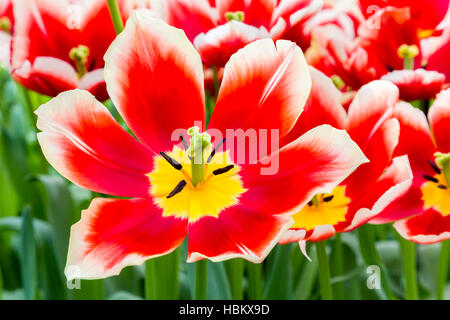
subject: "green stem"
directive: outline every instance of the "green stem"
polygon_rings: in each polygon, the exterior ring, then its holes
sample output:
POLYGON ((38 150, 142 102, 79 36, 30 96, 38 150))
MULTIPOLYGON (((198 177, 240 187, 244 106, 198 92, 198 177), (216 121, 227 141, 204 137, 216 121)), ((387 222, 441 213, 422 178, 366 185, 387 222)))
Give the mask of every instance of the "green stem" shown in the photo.
POLYGON ((120 34, 122 31, 124 27, 122 18, 117 4, 116 0, 108 0, 108 5, 110 13, 114 27, 116 34, 120 34))
POLYGON ((322 300, 332 300, 333 296, 331 284, 331 280, 329 263, 327 254, 326 249, 326 241, 321 241, 316 243, 316 247, 319 267, 319 277, 320 291, 322 300))
POLYGON ((0 300, 4 299, 3 298, 3 283, 2 270, 0 266, 0 300))
POLYGON ((148 300, 161 300, 178 299, 180 290, 179 279, 179 271, 180 249, 176 249, 175 251, 167 255, 151 259, 146 262, 145 287, 145 298, 148 300))
POLYGON ((80 290, 73 290, 72 295, 74 300, 104 300, 104 285, 103 280, 81 280, 80 286, 80 290))
MULTIPOLYGON (((333 276, 336 277, 342 276, 344 273, 344 265, 343 246, 341 237, 341 233, 337 233, 334 240, 333 245, 333 261, 332 265, 333 269, 333 276)), ((335 299, 344 299, 344 293, 343 282, 339 282, 334 284, 335 299)))
POLYGON ((234 259, 225 262, 225 266, 230 286, 233 301, 234 300, 243 300, 243 284, 244 264, 244 260, 240 259, 234 259))
POLYGON ((151 259, 145 262, 145 299, 148 300, 156 300, 158 295, 156 282, 157 276, 156 267, 154 259, 151 259))
POLYGON ((261 263, 257 264, 250 262, 245 263, 247 267, 248 287, 248 298, 251 300, 258 300, 262 299, 263 295, 263 285, 262 272, 263 272, 261 263))
POLYGON ((205 300, 206 298, 207 286, 207 260, 204 260, 196 262, 195 269, 195 278, 194 299, 197 300, 205 300))
POLYGON ((447 281, 448 273, 449 260, 450 250, 450 240, 446 240, 441 243, 441 251, 439 259, 438 268, 437 280, 436 295, 437 299, 442 300, 444 297, 444 293, 447 281))
POLYGON ((405 239, 398 234, 396 234, 399 242, 401 251, 403 268, 403 275, 405 290, 405 300, 418 300, 418 289, 416 267, 416 259, 415 244, 405 239))
POLYGON ((393 300, 397 300, 397 297, 393 293, 391 289, 391 285, 389 276, 387 271, 380 257, 376 248, 376 242, 375 231, 374 226, 366 224, 358 228, 358 239, 359 243, 360 251, 365 262, 367 266, 375 265, 379 266, 382 274, 381 279, 381 285, 383 290, 380 292, 384 295, 380 298, 393 300))

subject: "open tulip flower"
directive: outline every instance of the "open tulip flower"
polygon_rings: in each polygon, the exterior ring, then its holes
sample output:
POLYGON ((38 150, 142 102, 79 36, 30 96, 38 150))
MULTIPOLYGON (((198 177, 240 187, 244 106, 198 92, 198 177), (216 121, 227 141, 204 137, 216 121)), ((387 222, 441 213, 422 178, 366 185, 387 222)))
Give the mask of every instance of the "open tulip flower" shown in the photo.
POLYGON ((385 223, 400 220, 393 225, 403 237, 411 241, 424 244, 434 243, 450 238, 450 120, 450 90, 448 89, 439 94, 428 114, 429 123, 421 111, 404 102, 400 102, 395 108, 395 117, 399 120, 401 129, 399 143, 396 154, 408 154, 414 175, 413 184, 407 193, 391 204, 378 216, 371 222, 376 223, 385 223))
POLYGON ((357 169, 345 180, 331 192, 316 194, 307 205, 293 216, 294 224, 284 235, 279 242, 284 243, 299 241, 303 251, 305 241, 321 241, 331 237, 337 232, 343 232, 350 231, 365 223, 378 214, 392 201, 403 194, 411 186, 412 175, 407 156, 392 158, 399 136, 399 123, 393 116, 393 111, 399 95, 398 89, 388 81, 374 81, 361 88, 356 95, 347 113, 340 103, 341 94, 333 84, 331 80, 319 71, 311 69, 312 91, 304 110, 294 128, 288 136, 286 141, 310 128, 326 123, 338 128, 346 129, 353 140, 358 144, 370 161, 357 169))
MULTIPOLYGON (((423 56, 420 43, 438 32, 436 28, 424 31, 413 17, 412 8, 408 7, 395 7, 387 6, 375 11, 359 26, 356 38, 352 38, 343 29, 331 24, 316 28, 313 32, 314 41, 307 54, 309 63, 330 76, 339 76, 347 88, 357 89, 368 82, 379 79, 387 80, 396 84, 400 90, 400 97, 408 101, 434 98, 441 89, 445 81, 445 74, 437 72, 440 68, 434 68, 421 69, 422 65, 427 62, 423 56), (405 57, 408 62, 405 65, 405 57)), ((431 47, 428 51, 431 55, 431 47)))
POLYGON ((223 67, 232 54, 249 43, 258 39, 266 38, 291 40, 300 45, 304 38, 302 33, 305 23, 319 11, 323 4, 323 0, 252 0, 248 1, 240 0, 167 0, 165 20, 171 25, 184 30, 189 39, 194 43, 196 48, 201 54, 203 61, 207 66, 223 67))
POLYGON ((112 100, 137 140, 127 133, 92 95, 85 91, 76 90, 63 93, 38 109, 38 140, 47 159, 61 174, 78 185, 97 192, 131 199, 96 198, 82 214, 81 220, 72 227, 67 265, 79 267, 81 278, 91 279, 117 275, 124 266, 142 264, 147 259, 169 253, 178 247, 188 234, 188 261, 192 262, 206 258, 217 261, 240 257, 256 263, 263 260, 282 235, 293 223, 291 216, 307 203, 313 195, 330 192, 356 168, 368 160, 346 132, 325 125, 314 128, 280 148, 260 153, 255 162, 235 162, 228 140, 211 141, 211 135, 232 130, 275 130, 282 139, 295 124, 309 95, 311 83, 310 75, 300 48, 290 41, 259 40, 247 46, 232 56, 225 69, 218 100, 207 130, 203 133, 205 120, 205 104, 201 58, 183 32, 151 17, 147 11, 136 11, 128 21, 124 30, 113 43, 105 55, 105 80, 112 100), (278 163, 277 172, 263 173, 268 163, 278 163))
MULTIPOLYGON (((14 12, 16 19, 12 44, 11 65, 13 78, 27 88, 49 96, 55 96, 61 92, 72 89, 78 88, 87 90, 103 101, 108 98, 103 76, 103 56, 116 35, 106 0, 13 0, 14 12)), ((125 14, 135 7, 132 3, 120 0, 119 4, 125 14)))

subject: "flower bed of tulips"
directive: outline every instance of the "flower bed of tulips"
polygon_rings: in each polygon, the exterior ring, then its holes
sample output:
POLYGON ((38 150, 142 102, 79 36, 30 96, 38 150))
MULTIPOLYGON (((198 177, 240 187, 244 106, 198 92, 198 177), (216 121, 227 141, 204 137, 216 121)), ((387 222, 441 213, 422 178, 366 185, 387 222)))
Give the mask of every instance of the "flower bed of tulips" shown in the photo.
POLYGON ((450 13, 448 0, 10 0, 0 0, 0 300, 66 299, 235 300, 345 300, 450 299, 450 13))

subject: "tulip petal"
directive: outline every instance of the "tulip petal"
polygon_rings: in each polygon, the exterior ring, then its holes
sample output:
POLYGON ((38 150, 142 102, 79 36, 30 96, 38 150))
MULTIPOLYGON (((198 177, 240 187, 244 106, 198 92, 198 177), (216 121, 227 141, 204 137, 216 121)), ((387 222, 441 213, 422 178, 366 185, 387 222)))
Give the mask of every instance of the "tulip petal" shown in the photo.
POLYGON ((434 71, 429 71, 422 69, 418 69, 414 70, 395 70, 383 76, 381 79, 384 80, 390 81, 398 87, 400 91, 400 98, 406 101, 435 99, 436 95, 441 89, 445 81, 445 75, 434 71))
POLYGON ((429 112, 428 116, 433 134, 439 151, 445 153, 450 152, 450 89, 441 92, 433 104, 429 112))
POLYGON ((327 125, 322 125, 311 130, 293 142, 287 145, 275 153, 260 160, 258 164, 247 166, 240 173, 244 183, 244 187, 249 190, 241 196, 240 203, 250 208, 273 214, 293 214, 297 212, 315 195, 321 193, 329 193, 361 164, 366 163, 367 159, 357 145, 353 142, 345 131, 335 129, 327 125))
POLYGON ((311 89, 311 80, 306 63, 300 48, 290 41, 280 40, 274 44, 272 40, 265 39, 253 42, 233 55, 225 68, 224 74, 216 107, 213 113, 209 127, 218 129, 224 132, 228 129, 278 129, 280 137, 284 136, 294 125, 302 111, 311 89))
POLYGON ((262 262, 270 251, 276 244, 283 233, 292 225, 293 221, 290 217, 281 215, 280 216, 262 213, 245 206, 238 205, 229 208, 220 213, 219 218, 209 217, 205 217, 189 225, 189 245, 188 262, 194 262, 202 259, 207 258, 215 262, 222 261, 234 258, 242 258, 255 263, 262 262))
POLYGON ((119 196, 148 196, 150 191, 149 181, 146 174, 152 170, 153 164, 153 155, 151 151, 133 138, 117 123, 104 106, 89 93, 78 89, 62 93, 47 103, 41 106, 36 112, 38 116, 37 126, 42 132, 38 133, 38 139, 45 156, 53 167, 68 179, 81 186, 94 191, 119 196))
POLYGON ((20 68, 16 68, 12 70, 12 76, 17 82, 30 89, 49 96, 54 96, 61 92, 77 88, 78 80, 75 69, 68 63, 57 58, 49 57, 37 57, 32 64, 28 60, 21 64, 20 68))
POLYGON ((225 18, 225 14, 228 12, 235 12, 240 11, 244 12, 244 22, 256 26, 263 26, 269 28, 273 12, 277 4, 277 0, 254 0, 250 1, 240 0, 216 0, 216 6, 218 10, 220 18, 222 22, 226 21, 225 18))
POLYGON ((217 13, 206 0, 169 0, 167 3, 167 9, 166 20, 169 25, 179 28, 185 31, 186 35, 190 41, 193 41, 198 34, 206 32, 217 25, 218 18, 217 13))
POLYGON ((124 30, 116 39, 108 50, 105 56, 105 77, 109 95, 126 122, 138 139, 157 152, 171 150, 174 143, 170 138, 176 129, 188 129, 196 124, 201 128, 204 124, 198 125, 197 121, 204 121, 205 105, 203 82, 203 70, 200 57, 182 31, 169 26, 160 20, 152 18, 150 12, 137 10, 128 21, 124 30))
POLYGON ((383 123, 393 115, 394 107, 399 98, 399 92, 395 85, 387 81, 374 81, 362 87, 355 96, 352 103, 349 108, 348 113, 348 118, 347 129, 353 140, 361 146, 365 146, 370 139, 383 123))
POLYGON ((421 214, 408 219, 401 220, 395 223, 394 226, 401 236, 410 241, 421 244, 431 244, 450 239, 450 215, 443 216, 438 212, 431 208, 421 214))
POLYGON ((233 54, 246 45, 256 40, 271 37, 265 28, 259 28, 237 21, 231 21, 206 32, 199 35, 194 39, 194 45, 199 52, 204 63, 208 66, 212 66, 221 67, 225 65, 233 54))
POLYGON ((117 275, 126 266, 142 264, 145 260, 167 254, 174 250, 181 244, 187 233, 187 220, 173 217, 163 217, 161 209, 154 205, 152 199, 98 199, 93 200, 89 208, 82 212, 81 220, 72 226, 66 269, 66 275, 70 280, 74 278, 89 279, 97 279, 117 275))
POLYGON ((304 110, 298 119, 294 127, 285 137, 282 141, 281 146, 293 141, 303 134, 317 126, 325 124, 328 124, 337 129, 345 129, 347 114, 340 102, 342 94, 335 86, 332 82, 330 78, 317 69, 309 67, 312 83, 312 87, 310 95, 306 103, 304 110))
MULTIPOLYGON (((375 217, 379 214, 390 204, 406 193, 410 187, 412 183, 413 176, 407 156, 393 158, 392 165, 387 168, 385 172, 375 183, 370 185, 370 187, 362 185, 359 187, 365 190, 359 198, 353 198, 349 210, 350 211, 356 212, 353 217, 351 223, 345 227, 344 231, 351 231, 375 217), (364 211, 365 207, 370 211, 364 211)), ((338 226, 339 230, 342 226, 338 226)))
POLYGON ((429 160, 434 160, 434 154, 436 151, 426 117, 422 111, 405 102, 399 102, 395 107, 394 117, 398 119, 400 124, 400 135, 399 142, 394 155, 401 155, 408 154, 413 172, 420 171, 420 175, 427 173, 434 174, 429 164, 429 160))

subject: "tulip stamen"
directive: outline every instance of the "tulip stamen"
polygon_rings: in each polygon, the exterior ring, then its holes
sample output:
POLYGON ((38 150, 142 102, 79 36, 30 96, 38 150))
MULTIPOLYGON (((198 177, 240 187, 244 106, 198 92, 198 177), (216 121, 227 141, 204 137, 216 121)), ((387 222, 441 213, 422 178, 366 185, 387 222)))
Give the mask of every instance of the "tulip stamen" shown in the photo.
POLYGON ((207 163, 210 163, 220 147, 222 146, 226 139, 225 137, 221 142, 217 144, 217 145, 212 151, 207 160, 207 163))
POLYGON ((7 17, 3 17, 1 18, 0 19, 0 30, 1 30, 5 32, 10 34, 11 33, 11 29, 12 27, 10 19, 7 17))
POLYGON ((232 164, 230 165, 229 165, 225 167, 217 169, 212 172, 215 175, 219 175, 227 172, 234 168, 234 165, 232 164))
POLYGON ((181 170, 182 169, 182 165, 176 160, 171 157, 164 152, 160 152, 160 155, 173 167, 177 170, 181 170))
POLYGON ((426 174, 425 175, 424 173, 423 178, 431 182, 438 183, 438 179, 434 177, 430 176, 426 174))
POLYGON ((232 21, 234 20, 239 22, 243 22, 245 17, 245 15, 243 11, 238 11, 234 12, 226 12, 225 15, 225 19, 228 21, 232 21))
POLYGON ((428 162, 433 170, 438 174, 441 174, 441 172, 440 168, 436 165, 434 161, 430 160, 428 160, 428 162))
POLYGON ((176 186, 169 194, 166 198, 168 198, 168 199, 174 196, 182 191, 186 185, 187 184, 185 180, 181 180, 176 186))
POLYGON ((185 135, 180 135, 180 139, 183 144, 183 147, 186 152, 189 146, 184 136, 185 135))
POLYGON ((69 54, 69 58, 75 62, 76 66, 77 73, 79 78, 83 77, 87 72, 87 68, 86 66, 90 52, 89 47, 82 45, 77 46, 79 47, 75 47, 71 49, 69 54))

